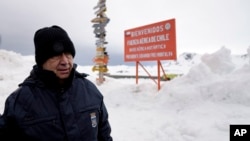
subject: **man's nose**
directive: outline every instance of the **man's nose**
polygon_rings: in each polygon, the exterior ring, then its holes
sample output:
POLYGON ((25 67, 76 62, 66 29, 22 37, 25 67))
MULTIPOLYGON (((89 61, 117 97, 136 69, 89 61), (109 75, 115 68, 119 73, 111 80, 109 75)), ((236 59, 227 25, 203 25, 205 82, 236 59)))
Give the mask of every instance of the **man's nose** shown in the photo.
POLYGON ((69 62, 69 60, 66 54, 64 53, 63 52, 60 58, 60 63, 64 64, 69 62))

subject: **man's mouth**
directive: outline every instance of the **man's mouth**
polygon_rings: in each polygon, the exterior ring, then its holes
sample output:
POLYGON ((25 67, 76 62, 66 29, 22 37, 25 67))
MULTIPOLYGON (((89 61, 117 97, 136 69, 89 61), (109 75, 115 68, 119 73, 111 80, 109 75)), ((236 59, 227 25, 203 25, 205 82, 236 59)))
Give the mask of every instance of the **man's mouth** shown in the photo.
POLYGON ((58 71, 62 74, 68 74, 69 73, 69 69, 58 69, 58 71))

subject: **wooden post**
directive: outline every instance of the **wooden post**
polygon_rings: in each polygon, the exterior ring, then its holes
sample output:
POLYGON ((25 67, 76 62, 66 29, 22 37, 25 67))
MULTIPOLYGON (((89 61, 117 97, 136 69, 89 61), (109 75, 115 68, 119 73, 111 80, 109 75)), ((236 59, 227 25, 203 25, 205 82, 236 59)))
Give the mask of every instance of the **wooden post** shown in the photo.
POLYGON ((159 91, 161 87, 160 82, 161 77, 160 70, 161 63, 158 59, 157 62, 157 68, 158 82, 158 89, 159 91))
POLYGON ((138 84, 138 67, 139 63, 140 62, 136 61, 136 84, 138 84))

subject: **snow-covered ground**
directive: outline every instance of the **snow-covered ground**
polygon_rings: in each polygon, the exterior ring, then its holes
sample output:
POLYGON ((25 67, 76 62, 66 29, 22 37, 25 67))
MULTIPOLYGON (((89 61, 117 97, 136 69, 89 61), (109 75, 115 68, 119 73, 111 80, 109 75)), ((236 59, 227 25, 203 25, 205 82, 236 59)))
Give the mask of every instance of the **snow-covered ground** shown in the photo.
MULTIPOLYGON (((213 53, 200 55, 193 53, 184 53, 178 57, 178 61, 169 61, 163 63, 164 68, 167 73, 171 73, 184 74, 181 76, 177 77, 170 81, 161 81, 161 88, 158 92, 157 87, 153 80, 145 79, 140 79, 138 84, 136 85, 135 79, 117 79, 106 77, 106 81, 101 85, 97 85, 101 92, 103 93, 110 117, 110 121, 112 128, 112 135, 115 141, 216 141, 229 141, 229 128, 230 124, 250 124, 250 63, 250 53, 249 48, 245 55, 232 55, 230 50, 224 47, 213 53)), ((5 99, 10 93, 16 89, 18 84, 28 75, 34 63, 34 56, 23 56, 17 53, 4 50, 0 50, 0 114, 3 111, 5 99)), ((135 66, 118 65, 120 66, 109 66, 109 73, 114 74, 135 74, 135 66)), ((91 76, 87 78, 94 82, 97 77, 96 72, 92 72, 92 66, 78 66, 78 71, 87 73, 91 76)), ((156 75, 156 66, 144 66, 152 75, 156 75)), ((144 71, 140 69, 140 74, 145 75, 144 71)))

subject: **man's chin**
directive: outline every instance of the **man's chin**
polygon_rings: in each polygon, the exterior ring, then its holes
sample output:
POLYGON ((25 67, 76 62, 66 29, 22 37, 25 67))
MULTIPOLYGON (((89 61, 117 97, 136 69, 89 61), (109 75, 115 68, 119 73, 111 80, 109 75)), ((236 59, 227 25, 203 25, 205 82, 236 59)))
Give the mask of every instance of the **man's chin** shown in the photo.
POLYGON ((63 74, 58 74, 57 77, 59 77, 61 79, 65 79, 69 77, 69 73, 61 73, 63 74))

